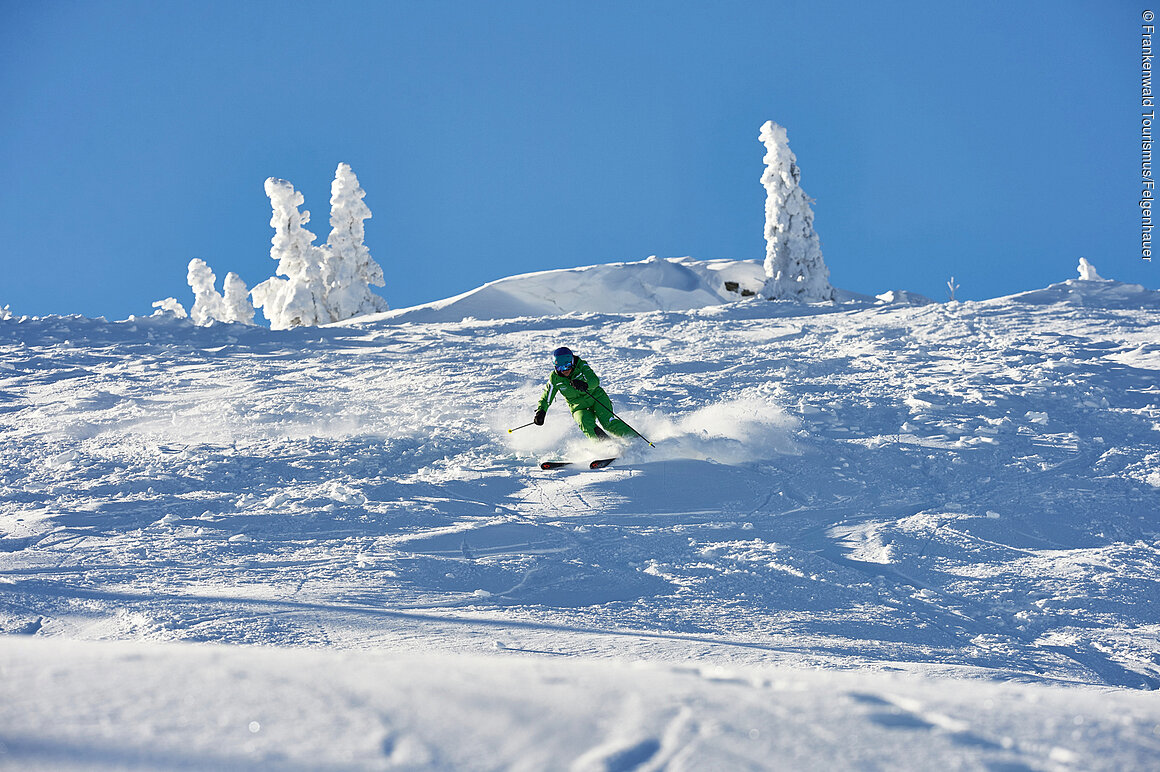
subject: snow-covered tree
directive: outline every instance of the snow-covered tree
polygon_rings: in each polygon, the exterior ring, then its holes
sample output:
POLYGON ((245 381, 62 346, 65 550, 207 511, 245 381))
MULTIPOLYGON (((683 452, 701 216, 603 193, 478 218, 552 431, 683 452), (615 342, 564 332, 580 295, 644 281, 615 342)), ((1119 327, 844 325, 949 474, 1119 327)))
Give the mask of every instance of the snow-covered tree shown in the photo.
POLYGON ((948 288, 949 298, 951 302, 955 302, 956 298, 955 295, 960 286, 955 280, 955 276, 952 276, 946 284, 948 288))
POLYGON ((383 272, 364 244, 364 221, 372 216, 363 200, 365 194, 349 164, 339 163, 332 187, 330 222, 332 229, 326 245, 314 245, 315 236, 304 227, 310 220, 310 212, 298 208, 304 204, 304 197, 287 181, 269 177, 264 186, 272 205, 271 226, 275 229, 270 256, 278 261, 277 275, 256 286, 251 294, 274 329, 329 323, 389 309, 386 302, 370 290, 371 286, 384 286, 383 272))
POLYGON ((361 315, 389 310, 386 302, 370 290, 371 285, 381 287, 385 285, 382 268, 372 257, 364 242, 364 221, 373 215, 364 202, 365 194, 350 166, 345 163, 339 163, 332 186, 330 223, 332 228, 326 245, 327 255, 324 270, 326 290, 326 304, 332 319, 342 320, 361 315))
POLYGON ((272 203, 271 225, 276 231, 272 239, 271 258, 278 261, 277 274, 285 278, 273 277, 258 285, 251 291, 255 306, 260 307, 274 329, 286 329, 294 326, 323 324, 334 321, 326 307, 326 289, 323 276, 323 267, 326 257, 325 249, 314 245, 315 236, 303 227, 310 219, 310 212, 297 209, 304 203, 304 198, 288 181, 270 178, 265 181, 265 190, 272 203))
POLYGON ((823 261, 819 238, 813 226, 812 201, 800 187, 800 169, 789 146, 785 128, 771 121, 764 123, 759 137, 767 149, 764 160, 767 166, 761 180, 767 192, 765 234, 767 242, 767 253, 764 265, 767 278, 763 293, 766 298, 777 300, 825 301, 834 299, 834 291, 829 282, 829 272, 823 261))
POLYGON ((248 298, 249 294, 244 283, 237 274, 230 272, 225 279, 225 297, 216 290, 216 277, 212 270, 202 259, 195 258, 189 263, 187 277, 195 296, 195 302, 189 314, 195 324, 205 326, 214 321, 252 324, 255 311, 248 298))
POLYGON ((223 302, 225 314, 223 321, 235 322, 253 326, 256 310, 249 298, 249 292, 243 280, 234 272, 229 272, 226 276, 224 282, 224 295, 223 302))
POLYGON ((222 295, 215 288, 216 276, 205 261, 195 257, 189 263, 187 273, 187 280, 195 296, 195 301, 190 313, 190 317, 195 324, 204 326, 214 321, 221 320, 224 315, 224 303, 222 295))

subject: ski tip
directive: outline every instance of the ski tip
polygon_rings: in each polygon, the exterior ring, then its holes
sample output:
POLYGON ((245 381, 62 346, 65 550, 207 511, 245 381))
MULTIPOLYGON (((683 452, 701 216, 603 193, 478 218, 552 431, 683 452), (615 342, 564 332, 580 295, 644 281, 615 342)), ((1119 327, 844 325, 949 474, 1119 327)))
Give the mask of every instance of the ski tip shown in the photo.
POLYGON ((560 461, 543 461, 539 463, 539 468, 542 470, 551 470, 569 466, 572 462, 560 461))
POLYGON ((611 458, 601 459, 597 459, 590 462, 589 467, 591 469, 600 469, 606 467, 616 460, 616 456, 611 458))

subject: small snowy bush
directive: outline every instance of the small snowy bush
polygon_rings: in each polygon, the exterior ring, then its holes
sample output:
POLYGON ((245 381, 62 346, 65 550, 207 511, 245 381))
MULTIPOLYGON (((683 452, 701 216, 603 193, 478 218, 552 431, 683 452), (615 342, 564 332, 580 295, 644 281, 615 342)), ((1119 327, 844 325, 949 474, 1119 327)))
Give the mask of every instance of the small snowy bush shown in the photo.
POLYGON ((1080 279, 1086 281, 1106 281, 1103 277, 1099 275, 1094 265, 1089 262, 1086 258, 1081 257, 1079 261, 1078 270, 1080 279))
POLYGON ((829 282, 829 272, 823 261, 819 238, 813 227, 811 200, 800 187, 800 169, 796 164, 796 158, 789 147, 786 129, 771 121, 764 124, 759 137, 766 147, 766 169, 761 180, 767 192, 765 233, 767 242, 767 255, 765 260, 766 282, 762 295, 771 300, 826 301, 834 299, 835 293, 829 282))
POLYGON ((174 298, 170 297, 163 300, 153 302, 152 307, 158 309, 153 316, 163 315, 168 313, 179 319, 183 319, 188 318, 188 314, 185 308, 174 298))

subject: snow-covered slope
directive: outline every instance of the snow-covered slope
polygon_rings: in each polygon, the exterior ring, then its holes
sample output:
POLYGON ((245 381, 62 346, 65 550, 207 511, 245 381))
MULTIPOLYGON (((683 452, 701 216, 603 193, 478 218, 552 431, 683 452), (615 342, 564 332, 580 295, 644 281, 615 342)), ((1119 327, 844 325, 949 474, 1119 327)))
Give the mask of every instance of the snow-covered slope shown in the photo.
POLYGON ((197 646, 17 639, 0 645, 0 663, 4 668, 0 766, 12 769, 376 770, 381 769, 497 770, 698 770, 971 769, 1144 770, 1155 766, 1159 712, 1153 693, 1019 685, 940 680, 848 671, 615 661, 514 650, 460 655, 197 646))
POLYGON ((793 768, 1141 769, 1160 752, 1160 703, 1142 692, 1160 686, 1160 343, 1160 292, 1081 280, 995 301, 908 306, 861 303, 801 307, 752 299, 697 309, 400 324, 397 317, 326 329, 268 330, 150 318, 117 323, 77 318, 0 319, 0 632, 0 764, 9 768, 558 768, 641 769, 763 768, 780 758, 793 768), (555 345, 570 345, 594 365, 620 414, 658 446, 631 445, 609 470, 540 472, 535 459, 592 455, 560 404, 543 427, 505 431, 530 420, 555 345))

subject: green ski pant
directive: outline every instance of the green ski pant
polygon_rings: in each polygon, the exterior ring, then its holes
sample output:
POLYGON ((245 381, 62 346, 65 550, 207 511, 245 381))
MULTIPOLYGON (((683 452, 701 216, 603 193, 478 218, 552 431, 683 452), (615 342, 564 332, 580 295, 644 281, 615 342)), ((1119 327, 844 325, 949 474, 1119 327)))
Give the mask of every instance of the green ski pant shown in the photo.
POLYGON ((594 400, 589 406, 577 406, 572 411, 573 417, 580 429, 591 439, 599 439, 596 429, 597 420, 609 434, 620 437, 629 437, 634 436, 633 430, 620 419, 615 417, 609 407, 594 400))

